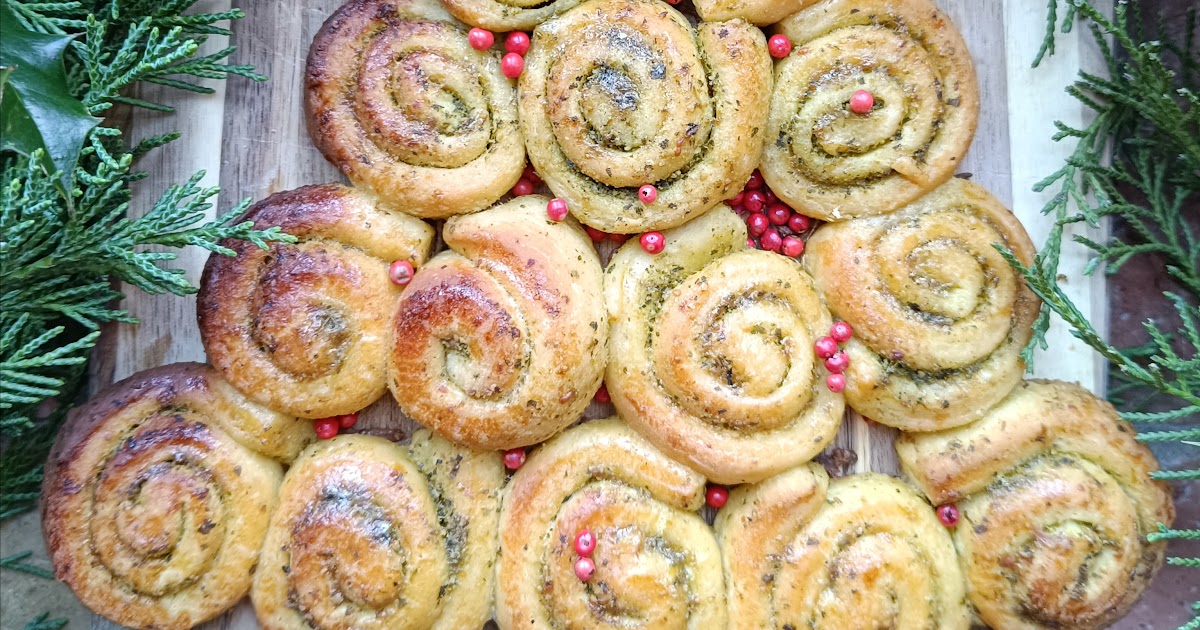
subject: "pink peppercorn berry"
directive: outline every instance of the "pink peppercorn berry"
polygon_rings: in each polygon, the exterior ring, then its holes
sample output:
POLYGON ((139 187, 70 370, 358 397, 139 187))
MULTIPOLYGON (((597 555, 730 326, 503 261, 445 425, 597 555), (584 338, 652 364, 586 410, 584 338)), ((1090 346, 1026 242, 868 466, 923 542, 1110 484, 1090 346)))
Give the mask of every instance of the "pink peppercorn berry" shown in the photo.
POLYGON ((851 325, 843 321, 838 321, 833 324, 830 330, 830 335, 836 342, 843 343, 851 339, 853 335, 853 331, 851 325))
POLYGON ((769 206, 766 214, 772 224, 779 226, 787 225, 792 215, 792 210, 786 205, 780 203, 776 203, 769 206))
POLYGON ((595 564, 592 559, 585 557, 581 557, 576 560, 574 567, 575 573, 578 579, 584 582, 589 581, 595 572, 595 564))
POLYGON ((748 228, 749 234, 756 237, 761 236, 770 227, 770 220, 764 213, 754 213, 749 215, 746 221, 748 228))
POLYGON ((854 92, 850 99, 849 107, 852 112, 856 114, 863 115, 870 113, 874 105, 874 98, 870 91, 863 90, 859 90, 854 92))
POLYGON ((611 398, 605 384, 602 383, 600 387, 595 394, 593 398, 594 402, 602 404, 607 404, 611 402, 611 398))
POLYGON ((494 43, 494 34, 490 31, 480 28, 472 28, 468 34, 468 41, 472 48, 482 51, 491 48, 494 43))
POLYGON ((345 414, 337 417, 339 425, 341 429, 349 429, 356 425, 358 420, 358 412, 349 414, 345 414))
POLYGON ((337 417, 331 417, 314 421, 314 430, 318 438, 324 440, 331 439, 337 436, 339 431, 339 421, 337 417))
POLYGON ((549 201, 547 205, 547 215, 552 221, 559 222, 564 221, 568 214, 568 207, 566 202, 558 197, 549 201))
POLYGON ((409 261, 401 260, 397 260, 390 265, 388 273, 390 281, 397 286, 405 286, 410 283, 415 273, 413 265, 409 261))
POLYGON ((766 206, 766 198, 764 193, 759 190, 752 190, 746 193, 743 204, 744 208, 748 211, 754 213, 761 212, 766 206))
POLYGON ((503 462, 506 468, 510 470, 517 470, 525 463, 526 457, 526 453, 524 448, 516 448, 504 452, 503 457, 503 462))
POLYGON ((805 246, 804 241, 794 236, 788 236, 783 238, 782 246, 780 251, 786 256, 793 258, 799 257, 803 254, 805 246))
POLYGON ((768 47, 770 55, 775 58, 780 59, 786 57, 791 53, 792 47, 792 43, 788 37, 782 34, 778 34, 771 37, 768 42, 768 47))
POLYGON ((833 356, 838 350, 837 342, 829 336, 818 339, 815 343, 814 348, 815 354, 822 359, 827 359, 833 356))
POLYGON ((647 184, 640 187, 638 192, 638 196, 641 202, 647 205, 652 204, 657 200, 658 194, 657 188, 651 184, 647 184))
POLYGON ((715 509, 719 509, 725 506, 728 500, 728 490, 720 486, 709 486, 706 491, 706 504, 715 509))
POLYGON ((955 527, 959 521, 960 517, 959 511, 955 505, 951 504, 945 504, 937 507, 936 512, 939 521, 946 527, 955 527))
POLYGON ((534 185, 529 181, 525 179, 520 179, 512 189, 511 194, 515 197, 525 196, 533 194, 534 190, 534 185))
POLYGON ((778 252, 782 246, 782 237, 776 230, 767 230, 760 238, 760 242, 762 249, 773 252, 778 252))
POLYGON ((796 213, 797 214, 792 214, 788 221, 788 227, 795 233, 802 233, 808 231, 811 226, 811 221, 809 217, 796 213))
POLYGON ((648 254, 655 255, 662 252, 665 247, 665 238, 661 232, 654 231, 642 234, 640 238, 640 243, 643 250, 648 254))
POLYGON ((844 390, 846 383, 846 378, 843 374, 835 373, 829 375, 826 380, 827 389, 834 393, 839 393, 844 390))
POLYGON ((516 79, 522 74, 524 67, 524 58, 519 54, 510 52, 503 57, 501 63, 501 69, 503 74, 510 79, 516 79))
POLYGON ((843 373, 848 369, 850 362, 848 355, 844 352, 838 352, 825 360, 825 366, 827 370, 833 373, 843 373))
POLYGON ((574 548, 577 554, 582 557, 591 557, 596 547, 597 541, 595 535, 591 533, 589 529, 583 529, 577 533, 574 542, 574 548))
POLYGON ((505 42, 505 48, 508 53, 512 53, 524 56, 528 52, 531 42, 528 34, 521 31, 514 31, 507 34, 505 42))

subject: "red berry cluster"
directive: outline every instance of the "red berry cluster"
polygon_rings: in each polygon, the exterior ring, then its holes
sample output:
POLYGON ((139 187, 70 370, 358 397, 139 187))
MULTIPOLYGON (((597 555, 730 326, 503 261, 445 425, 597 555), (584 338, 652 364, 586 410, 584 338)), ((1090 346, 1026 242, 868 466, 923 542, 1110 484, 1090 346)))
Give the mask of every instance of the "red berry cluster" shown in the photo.
POLYGON ((582 581, 586 582, 590 580, 596 568, 595 564, 591 557, 597 545, 597 540, 594 534, 585 528, 577 533, 574 542, 574 549, 578 557, 575 563, 574 568, 577 577, 582 581))
POLYGON ((331 439, 337 436, 340 430, 352 428, 358 422, 358 412, 349 414, 320 419, 314 421, 314 429, 318 438, 324 440, 331 439))
MULTIPOLYGON (((506 37, 505 42, 506 55, 502 58, 501 67, 503 74, 510 79, 517 79, 524 70, 524 55, 529 50, 531 42, 528 34, 520 31, 509 32, 506 37)), ((481 51, 490 49, 495 44, 495 35, 490 31, 479 28, 472 28, 468 34, 468 42, 474 48, 481 51)))
POLYGON ((852 327, 844 321, 838 321, 833 324, 830 330, 830 334, 817 340, 814 344, 814 351, 817 356, 825 360, 825 367, 830 373, 826 381, 826 385, 832 392, 839 393, 844 390, 846 383, 845 372, 850 364, 849 356, 843 351, 839 350, 839 344, 848 341, 853 335, 852 327))
POLYGON ((589 226, 585 226, 585 230, 592 241, 598 243, 606 240, 610 240, 618 244, 624 243, 629 237, 629 235, 623 234, 610 234, 589 226))
POLYGON ((515 197, 530 195, 534 193, 536 186, 542 182, 540 177, 532 165, 527 165, 521 177, 517 183, 511 190, 511 194, 515 197))
POLYGON ((750 235, 747 241, 747 246, 779 253, 796 259, 804 252, 805 244, 801 236, 812 228, 812 220, 807 216, 798 213, 782 202, 766 185, 761 173, 755 170, 743 190, 727 202, 746 223, 750 235))

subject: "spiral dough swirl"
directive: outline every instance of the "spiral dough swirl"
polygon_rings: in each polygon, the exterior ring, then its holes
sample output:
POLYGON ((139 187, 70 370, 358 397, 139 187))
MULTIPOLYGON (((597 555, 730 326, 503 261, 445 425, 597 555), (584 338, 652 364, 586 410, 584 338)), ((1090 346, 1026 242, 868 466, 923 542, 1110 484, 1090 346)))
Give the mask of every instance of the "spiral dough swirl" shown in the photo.
POLYGON ((307 62, 305 103, 309 133, 318 149, 354 183, 374 191, 400 210, 420 217, 439 218, 482 210, 498 200, 518 181, 526 163, 513 86, 501 71, 498 54, 471 48, 465 28, 453 20, 435 0, 350 0, 329 18, 313 40, 307 62))
POLYGON ((309 448, 288 472, 280 492, 280 505, 272 518, 251 594, 260 623, 269 630, 328 629, 367 629, 453 630, 482 627, 490 615, 500 489, 503 484, 503 468, 497 453, 477 453, 459 448, 422 430, 406 449, 380 438, 360 435, 341 436, 309 448))
POLYGON ((422 221, 388 210, 372 194, 332 183, 279 193, 255 205, 244 218, 261 229, 276 226, 300 240, 294 244, 274 242, 265 251, 245 241, 230 239, 221 242, 237 256, 212 255, 206 265, 198 298, 198 317, 205 349, 210 360, 235 387, 260 403, 305 418, 320 418, 355 412, 375 402, 386 390, 388 322, 400 291, 388 278, 388 266, 397 259, 419 266, 429 254, 434 230, 422 221))
POLYGON ((821 466, 811 463, 756 484, 735 489, 715 522, 727 572, 731 629, 802 628, 841 630, 868 628, 966 630, 970 624, 963 579, 951 539, 929 505, 899 480, 880 474, 859 474, 830 481, 821 466))
POLYGON ((579 418, 602 381, 608 330, 604 320, 602 271, 596 251, 578 223, 550 221, 546 213, 548 199, 530 194, 480 213, 452 218, 443 227, 443 238, 450 249, 434 257, 405 290, 394 318, 390 386, 393 394, 407 416, 458 443, 481 449, 507 449, 541 442, 579 418))
POLYGON ((814 355, 813 342, 829 330, 831 318, 809 277, 793 260, 764 251, 746 249, 745 225, 724 204, 684 226, 665 232, 666 250, 651 257, 633 240, 615 254, 607 272, 606 287, 611 325, 610 355, 606 383, 614 405, 633 427, 666 452, 720 483, 756 481, 804 462, 828 446, 839 425, 844 408, 843 398, 825 387, 826 371, 814 355))
POLYGON ((1031 265, 1035 249, 1017 218, 982 188, 956 177, 921 199, 895 213, 821 226, 809 241, 804 261, 834 314, 852 325, 855 336, 845 347, 850 359, 845 396, 851 407, 878 422, 910 431, 929 431, 959 426, 979 418, 1019 383, 1025 368, 1019 354, 1029 340, 1040 302, 995 247, 1010 249, 1023 264, 1031 265))
POLYGON ((771 85, 770 62, 763 33, 744 21, 702 23, 694 30, 680 13, 658 0, 594 0, 538 27, 520 84, 521 120, 531 161, 556 195, 566 200, 573 214, 586 224, 607 232, 632 233, 680 225, 733 195, 758 164, 771 85), (638 199, 639 188, 645 184, 657 185, 657 199, 650 204, 638 199))
POLYGON ((972 59, 960 34, 930 0, 827 0, 813 5, 784 20, 778 27, 795 44, 792 54, 778 64, 761 170, 772 190, 789 205, 808 215, 831 221, 886 213, 913 201, 950 177, 969 147, 977 123, 979 99, 972 59), (852 95, 861 89, 872 93, 875 107, 867 114, 852 113, 848 107, 852 95))
POLYGON ((68 585, 90 610, 127 627, 186 629, 219 615, 249 592, 251 575, 282 477, 281 465, 271 457, 290 461, 313 437, 311 424, 265 410, 243 398, 206 365, 176 364, 136 374, 73 411, 60 433, 48 460, 43 488, 43 529, 57 578, 68 585))
POLYGON ((586 423, 564 433, 536 450, 507 486, 501 514, 496 622, 502 630, 567 628, 676 629, 696 630, 727 627, 720 553, 712 532, 696 512, 704 504, 705 479, 667 457, 615 418, 586 423), (580 581, 573 569, 577 557, 573 545, 577 533, 586 528, 594 534, 597 542, 592 558, 597 569, 589 582, 580 581))
POLYGON ((519 30, 531 30, 544 21, 562 13, 579 4, 584 0, 442 0, 445 7, 455 18, 471 25, 498 32, 507 32, 519 30))
POLYGON ((976 424, 934 434, 906 434, 895 443, 903 471, 937 504, 956 501, 962 518, 953 532, 968 585, 968 595, 982 621, 995 628, 1088 630, 1106 627, 1126 614, 1152 580, 1163 560, 1166 543, 1148 543, 1145 538, 1160 524, 1170 527, 1175 514, 1167 486, 1148 477, 1159 465, 1110 405, 1076 385, 1053 381, 1024 382, 976 424))

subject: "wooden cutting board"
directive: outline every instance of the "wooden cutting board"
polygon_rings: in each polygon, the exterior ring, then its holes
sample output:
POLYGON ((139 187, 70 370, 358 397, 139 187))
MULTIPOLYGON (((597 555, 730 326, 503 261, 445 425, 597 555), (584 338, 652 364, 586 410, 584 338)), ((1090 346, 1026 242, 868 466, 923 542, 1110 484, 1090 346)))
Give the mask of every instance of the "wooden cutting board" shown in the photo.
MULTIPOLYGON (((255 199, 307 184, 344 180, 310 143, 304 127, 301 92, 305 58, 311 38, 341 0, 201 0, 198 10, 216 12, 239 6, 247 16, 233 24, 232 44, 239 47, 230 63, 251 65, 271 80, 261 84, 241 79, 212 84, 217 93, 209 96, 175 92, 149 85, 137 96, 177 107, 175 115, 135 111, 130 128, 133 140, 178 129, 184 138, 155 152, 140 166, 151 175, 137 187, 132 212, 137 214, 152 206, 156 192, 202 169, 208 172, 202 184, 221 187, 220 211, 247 197, 255 199)), ((1056 54, 1036 69, 1030 67, 1041 40, 1045 22, 1044 0, 937 0, 964 35, 976 62, 982 105, 977 137, 961 168, 1015 211, 1036 243, 1041 243, 1053 222, 1039 212, 1049 195, 1031 192, 1034 183, 1058 168, 1070 152, 1070 145, 1052 143, 1054 119, 1079 127, 1088 112, 1063 91, 1081 68, 1102 72, 1104 64, 1084 28, 1058 39, 1056 54)), ((142 370, 176 361, 205 361, 195 318, 195 298, 146 295, 131 289, 123 305, 142 321, 141 326, 116 326, 106 332, 93 367, 93 388, 98 388, 142 370)), ((1056 322, 1050 340, 1052 351, 1037 358, 1035 374, 1077 382, 1097 392, 1104 386, 1103 362, 1056 322)), ((892 431, 848 414, 835 445, 857 453, 854 471, 897 472, 892 431)), ((1087 256, 1078 246, 1063 253, 1063 284, 1086 317, 1103 325, 1106 309, 1103 277, 1086 278, 1080 273, 1087 256)), ((361 427, 409 432, 413 425, 403 417, 389 395, 364 413, 361 427)), ((256 628, 251 605, 245 603, 207 628, 256 628)), ((208 253, 194 248, 182 253, 176 264, 196 285, 208 253)), ((205 47, 213 51, 227 45, 226 38, 212 38, 205 47)), ((594 404, 587 417, 605 415, 607 411, 594 404)), ((96 617, 92 627, 111 628, 116 626, 96 617)), ((1130 619, 1116 627, 1135 628, 1130 619)))

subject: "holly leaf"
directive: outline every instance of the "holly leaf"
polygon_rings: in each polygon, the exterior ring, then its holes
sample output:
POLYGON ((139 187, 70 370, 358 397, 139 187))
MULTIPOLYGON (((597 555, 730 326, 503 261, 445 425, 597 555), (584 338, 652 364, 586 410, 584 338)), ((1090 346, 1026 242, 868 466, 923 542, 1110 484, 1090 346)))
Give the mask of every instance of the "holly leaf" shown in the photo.
POLYGON ((63 187, 69 189, 75 166, 88 132, 102 120, 91 116, 81 101, 72 96, 68 84, 62 55, 74 37, 41 34, 26 29, 7 4, 0 3, 0 78, 0 149, 31 155, 38 149, 44 150, 48 170, 61 172, 63 187))

